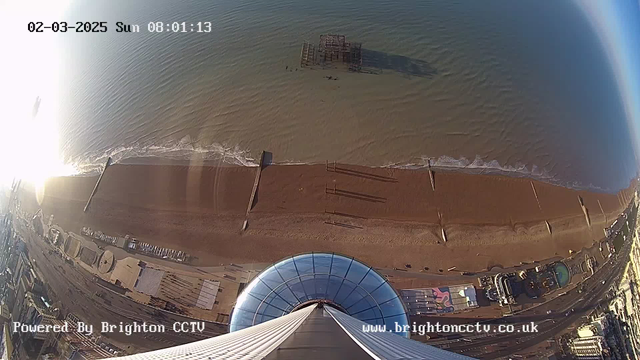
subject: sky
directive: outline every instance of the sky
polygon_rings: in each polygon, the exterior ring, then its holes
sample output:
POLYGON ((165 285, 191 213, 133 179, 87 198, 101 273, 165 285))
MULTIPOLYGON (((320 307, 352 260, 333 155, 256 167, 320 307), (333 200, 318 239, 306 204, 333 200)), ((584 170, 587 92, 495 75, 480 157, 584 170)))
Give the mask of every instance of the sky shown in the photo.
POLYGON ((583 12, 591 24, 597 35, 614 73, 627 119, 635 152, 637 164, 638 160, 640 137, 640 0, 614 0, 610 1, 592 0, 574 0, 576 4, 583 12))

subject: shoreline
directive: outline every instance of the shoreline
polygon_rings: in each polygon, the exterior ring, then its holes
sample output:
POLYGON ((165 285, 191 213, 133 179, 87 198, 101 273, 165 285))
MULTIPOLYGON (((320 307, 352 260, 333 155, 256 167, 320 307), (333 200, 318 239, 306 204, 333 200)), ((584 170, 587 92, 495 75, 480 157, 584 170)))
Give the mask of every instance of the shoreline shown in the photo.
MULTIPOLYGON (((479 159, 483 164, 492 164, 496 161, 485 162, 478 156, 475 161, 470 161, 464 157, 457 159, 444 155, 431 160, 435 161, 430 166, 424 162, 427 158, 422 158, 417 162, 391 163, 383 165, 359 165, 349 164, 352 166, 375 169, 391 169, 421 171, 426 171, 430 168, 436 171, 451 172, 457 172, 470 175, 477 175, 500 176, 532 180, 566 188, 573 190, 607 193, 613 194, 625 189, 615 191, 610 189, 591 185, 582 185, 575 181, 571 182, 559 180, 550 175, 534 173, 536 170, 529 170, 528 166, 523 166, 518 168, 511 166, 504 167, 498 163, 492 166, 474 165, 479 159), (452 162, 468 163, 468 165, 460 165, 448 164, 452 162)), ((257 160, 252 157, 247 157, 242 160, 243 164, 239 164, 236 158, 231 155, 230 159, 236 159, 236 161, 226 162, 224 158, 204 159, 209 154, 200 154, 196 153, 188 158, 182 159, 166 158, 159 156, 135 156, 117 160, 112 163, 116 165, 157 166, 193 166, 220 167, 242 167, 253 168, 258 167, 257 160)), ((89 169, 69 177, 82 177, 93 176, 99 173, 102 165, 108 157, 104 157, 89 165, 81 166, 81 168, 89 169)), ((317 166, 326 164, 323 162, 270 161, 267 166, 317 166)), ((534 164, 533 168, 538 169, 534 164)))
MULTIPOLYGON (((264 167, 253 207, 248 217, 250 224, 246 232, 241 231, 256 171, 256 167, 226 166, 222 167, 163 165, 131 165, 115 164, 108 169, 87 213, 81 212, 98 176, 56 178, 47 180, 42 208, 45 216, 54 215, 54 222, 76 233, 83 225, 118 235, 130 234, 143 241, 184 251, 196 256, 198 266, 246 262, 274 262, 284 257, 306 251, 332 251, 355 257, 377 267, 400 268, 409 263, 415 268, 429 267, 430 272, 455 266, 460 270, 477 271, 493 266, 507 267, 522 262, 568 255, 568 250, 577 251, 604 237, 603 231, 631 200, 631 187, 614 195, 574 190, 529 179, 489 175, 477 175, 435 170, 435 193, 431 188, 428 171, 368 167, 338 164, 339 172, 328 171, 326 165, 271 165, 264 167), (587 225, 578 197, 583 198, 592 226, 587 225), (448 242, 441 241, 441 225, 446 229, 448 242), (334 185, 339 194, 329 193, 334 185), (545 221, 553 228, 550 236, 545 221)), ((38 206, 33 196, 29 207, 34 211, 38 206)))

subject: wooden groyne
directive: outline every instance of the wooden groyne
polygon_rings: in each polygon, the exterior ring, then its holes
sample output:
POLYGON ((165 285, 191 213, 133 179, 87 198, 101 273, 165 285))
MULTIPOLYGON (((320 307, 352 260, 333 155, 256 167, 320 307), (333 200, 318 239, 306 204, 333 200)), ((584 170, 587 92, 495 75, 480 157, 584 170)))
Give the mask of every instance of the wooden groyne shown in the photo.
POLYGON ((264 161, 266 153, 265 151, 262 151, 259 164, 254 182, 246 213, 246 218, 243 225, 242 230, 246 230, 248 223, 248 215, 252 208, 259 184, 262 168, 263 170, 264 161))
POLYGON ((541 205, 539 199, 535 186, 531 180, 530 182, 534 196, 536 200, 538 206, 541 211, 542 211, 541 205))
POLYGON ((603 209, 602 204, 601 206, 600 200, 597 200, 598 204, 602 214, 603 214, 604 218, 605 224, 607 223, 607 218, 606 214, 603 209))
POLYGON ((588 210, 584 204, 584 199, 583 201, 582 197, 578 196, 578 200, 579 202, 584 215, 588 226, 591 227, 591 223, 590 218, 588 211, 588 210))
POLYGON ((429 160, 428 158, 428 171, 429 173, 432 190, 433 191, 435 191, 435 187, 434 174, 431 168, 430 158, 429 160))
POLYGON ((113 158, 109 157, 98 179, 90 196, 85 206, 83 211, 86 213, 95 194, 104 175, 104 174, 109 166, 110 166, 112 159, 113 158))

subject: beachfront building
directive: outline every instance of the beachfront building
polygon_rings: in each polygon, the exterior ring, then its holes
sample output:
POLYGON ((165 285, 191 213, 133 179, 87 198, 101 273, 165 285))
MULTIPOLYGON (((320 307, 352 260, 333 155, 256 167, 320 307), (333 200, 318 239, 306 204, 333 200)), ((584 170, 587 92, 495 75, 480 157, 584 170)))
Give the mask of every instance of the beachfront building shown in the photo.
POLYGON ((505 306, 515 304, 515 298, 513 292, 511 281, 516 275, 510 274, 504 274, 500 273, 495 276, 495 287, 497 291, 498 301, 501 306, 505 306))
POLYGON ((10 359, 14 357, 14 349, 13 344, 11 338, 11 333, 9 324, 5 323, 2 328, 1 342, 0 347, 0 359, 10 359))
POLYGON ((409 333, 407 313, 399 296, 383 277, 370 267, 352 258, 329 253, 310 253, 287 258, 266 269, 249 283, 238 298, 230 320, 230 333, 209 339, 167 349, 129 356, 121 359, 227 359, 233 358, 272 359, 282 358, 293 359, 333 359, 338 358, 363 359, 465 359, 469 358, 408 339, 409 333))
POLYGON ((600 336, 589 336, 591 337, 586 337, 575 339, 571 342, 570 347, 571 351, 575 358, 587 360, 588 359, 592 359, 596 360, 608 358, 608 348, 604 337, 600 336))
POLYGON ((577 333, 578 337, 572 340, 570 344, 570 349, 576 358, 583 359, 617 359, 636 358, 634 354, 635 350, 626 330, 626 327, 621 325, 622 320, 619 316, 612 312, 593 318, 590 323, 585 324, 577 329, 577 333))
POLYGON ((101 359, 110 357, 119 354, 121 350, 116 351, 115 347, 108 343, 104 342, 104 338, 98 340, 98 338, 84 334, 78 330, 78 323, 79 319, 70 312, 64 320, 55 320, 52 324, 62 326, 67 324, 69 330, 64 332, 49 332, 43 348, 48 349, 55 349, 55 353, 59 354, 59 359, 101 359))
POLYGON ((476 291, 475 287, 471 284, 443 286, 435 288, 404 289, 400 290, 401 297, 410 315, 430 315, 456 312, 478 307, 476 291))
MULTIPOLYGON (((20 297, 21 301, 16 301, 11 317, 12 322, 17 322, 28 326, 49 325, 53 325, 58 314, 58 310, 53 308, 43 296, 35 294, 30 291, 20 297)), ((12 345, 17 354, 14 358, 21 359, 32 358, 36 358, 42 347, 48 335, 48 332, 20 332, 12 333, 12 345)))

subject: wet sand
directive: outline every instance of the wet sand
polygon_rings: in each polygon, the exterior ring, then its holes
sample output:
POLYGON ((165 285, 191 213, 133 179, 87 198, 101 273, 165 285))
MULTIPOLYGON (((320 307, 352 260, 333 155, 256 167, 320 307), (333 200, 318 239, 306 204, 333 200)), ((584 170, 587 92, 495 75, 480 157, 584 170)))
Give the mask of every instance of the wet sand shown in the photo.
MULTIPOLYGON (((475 271, 494 266, 512 266, 524 261, 541 260, 556 256, 568 256, 568 249, 577 250, 603 237, 603 228, 609 225, 631 199, 631 189, 612 194, 578 191, 526 179, 436 171, 434 193, 427 171, 373 168, 338 164, 336 172, 323 165, 268 166, 263 170, 247 231, 241 231, 257 168, 153 165, 113 165, 107 171, 87 213, 82 211, 98 177, 71 177, 50 179, 46 184, 42 208, 45 215, 55 214, 54 221, 68 231, 79 232, 82 226, 90 226, 109 234, 130 234, 144 241, 185 251, 196 256, 196 264, 215 265, 222 263, 272 262, 293 254, 309 251, 333 251, 356 257, 374 266, 392 268, 411 264, 414 270, 426 267, 435 272, 455 266, 460 270, 475 271), (587 224, 578 197, 583 199, 591 220, 591 228, 587 224), (441 238, 441 225, 446 231, 448 240, 445 244, 441 238), (553 235, 548 234, 545 219, 551 224, 553 235), (532 182, 538 196, 539 206, 532 188, 532 182)), ((24 191, 23 206, 33 212, 37 205, 32 192, 24 191)))

